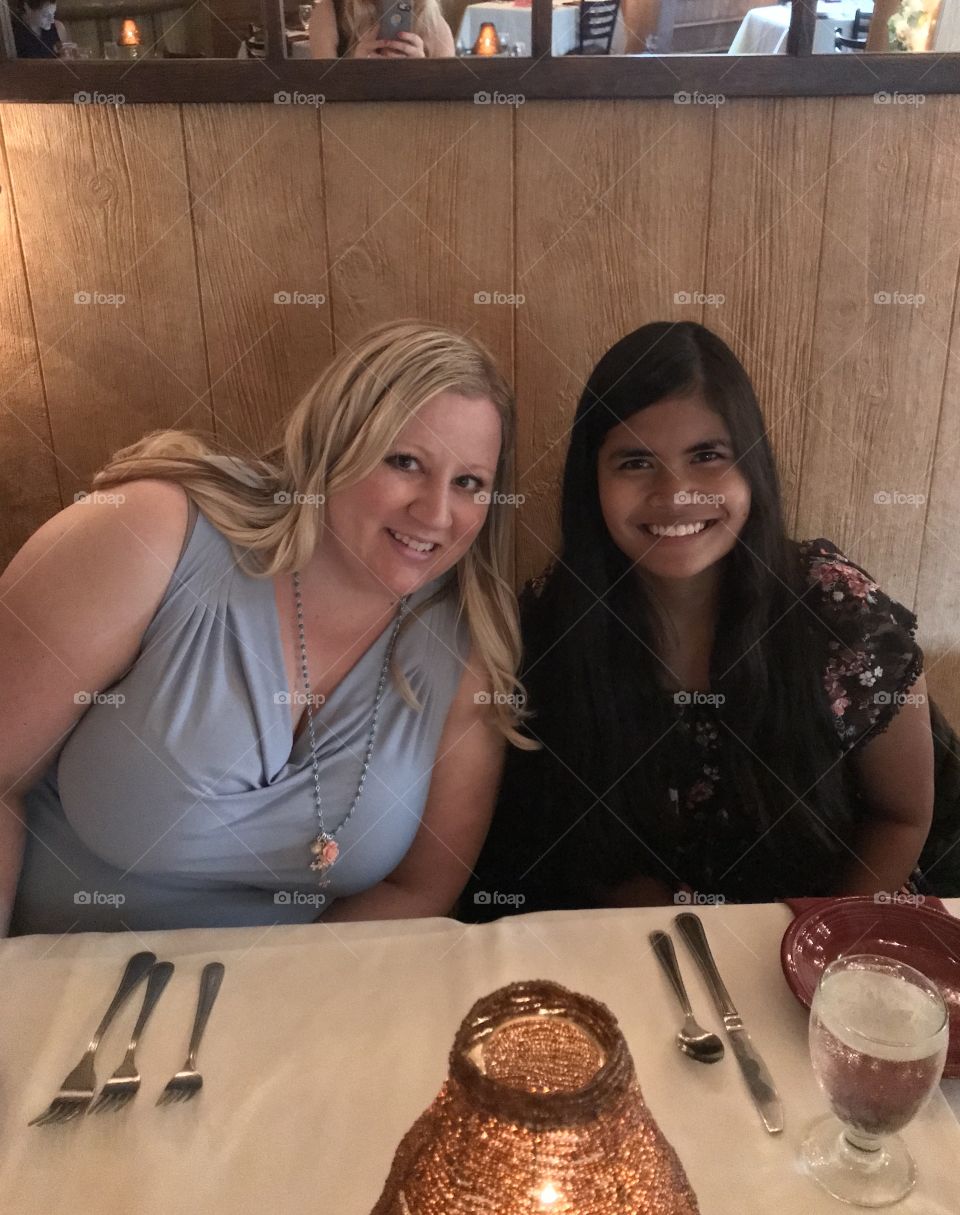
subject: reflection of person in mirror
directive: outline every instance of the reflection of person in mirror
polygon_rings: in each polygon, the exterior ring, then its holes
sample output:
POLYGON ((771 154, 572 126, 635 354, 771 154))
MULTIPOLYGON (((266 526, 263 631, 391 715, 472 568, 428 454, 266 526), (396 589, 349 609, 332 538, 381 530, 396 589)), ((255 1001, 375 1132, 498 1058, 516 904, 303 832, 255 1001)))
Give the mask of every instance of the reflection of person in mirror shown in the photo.
POLYGON ((453 34, 442 13, 438 0, 413 0, 413 31, 401 32, 392 40, 379 39, 380 5, 372 0, 320 0, 315 4, 309 27, 311 53, 313 58, 380 58, 391 59, 429 57, 452 57, 456 54, 453 34))
POLYGON ((12 13, 14 40, 17 58, 51 58, 62 57, 65 49, 74 45, 63 40, 63 27, 55 21, 56 7, 55 0, 24 0, 19 10, 12 13))

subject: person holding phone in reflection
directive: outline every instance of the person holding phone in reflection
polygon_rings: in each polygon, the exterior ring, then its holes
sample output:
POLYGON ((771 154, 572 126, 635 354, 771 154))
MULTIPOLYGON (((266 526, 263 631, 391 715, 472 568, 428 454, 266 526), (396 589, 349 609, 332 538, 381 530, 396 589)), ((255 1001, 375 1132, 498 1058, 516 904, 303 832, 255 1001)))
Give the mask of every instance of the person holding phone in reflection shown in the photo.
POLYGON ((453 35, 437 0, 318 0, 309 24, 311 54, 313 58, 374 58, 389 59, 454 57, 456 52, 453 35))
POLYGON ((619 341, 595 366, 576 411, 563 480, 560 554, 551 569, 528 585, 521 600, 529 736, 541 744, 539 751, 511 751, 490 834, 461 907, 464 918, 550 908, 671 903, 677 899, 768 901, 794 896, 893 893, 910 881, 931 893, 960 894, 960 742, 927 697, 915 617, 827 538, 795 543, 786 534, 778 475, 760 409, 747 373, 725 342, 699 324, 662 322, 644 326, 619 341), (513 899, 496 907, 481 893, 495 890, 513 899), (937 739, 937 813, 932 719, 937 739))

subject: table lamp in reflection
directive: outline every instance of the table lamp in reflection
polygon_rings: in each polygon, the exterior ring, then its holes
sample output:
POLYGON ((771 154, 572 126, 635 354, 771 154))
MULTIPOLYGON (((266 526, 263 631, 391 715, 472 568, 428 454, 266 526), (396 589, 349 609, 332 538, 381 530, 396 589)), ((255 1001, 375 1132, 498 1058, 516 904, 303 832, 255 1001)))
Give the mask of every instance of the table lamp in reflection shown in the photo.
POLYGON ((105 57, 115 59, 136 59, 146 57, 147 49, 142 45, 140 31, 134 19, 122 19, 121 28, 115 43, 108 43, 104 44, 105 57))
POLYGON ((489 22, 483 22, 480 27, 479 33, 473 48, 473 54, 483 56, 490 56, 498 54, 500 50, 500 44, 495 25, 489 22))
POLYGON ((450 1054, 448 1077, 437 1098, 400 1142, 385 1188, 371 1215, 476 1215, 480 1211, 511 1215, 698 1215, 699 1207, 680 1162, 644 1104, 627 1045, 614 1017, 604 1005, 549 981, 514 982, 477 1002, 460 1025, 450 1054))

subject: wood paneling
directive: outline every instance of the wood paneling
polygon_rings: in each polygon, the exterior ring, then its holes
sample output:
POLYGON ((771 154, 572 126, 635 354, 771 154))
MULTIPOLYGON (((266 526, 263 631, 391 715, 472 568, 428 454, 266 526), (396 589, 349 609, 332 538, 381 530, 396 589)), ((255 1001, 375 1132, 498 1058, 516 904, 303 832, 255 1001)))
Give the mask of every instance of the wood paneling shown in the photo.
POLYGON ((704 306, 700 320, 715 331, 733 348, 751 376, 780 467, 787 523, 794 524, 800 490, 800 460, 805 412, 803 393, 810 363, 822 234, 822 220, 830 147, 823 135, 830 127, 833 99, 806 99, 788 103, 751 101, 718 108, 711 175, 709 254, 704 293, 720 302, 704 306))
POLYGON ((530 103, 518 111, 517 290, 526 300, 517 310, 518 344, 516 390, 521 404, 518 461, 520 489, 526 499, 520 518, 518 571, 525 578, 549 561, 556 544, 558 491, 569 425, 587 375, 603 352, 623 334, 650 320, 699 317, 699 309, 673 302, 676 293, 700 291, 704 276, 710 148, 714 112, 706 107, 683 107, 659 100, 640 107, 629 102, 585 102, 573 109, 548 103, 530 103))
POLYGON ((330 279, 337 339, 349 341, 374 323, 406 316, 420 316, 450 325, 485 342, 508 374, 512 374, 513 308, 475 300, 476 295, 513 292, 513 110, 510 106, 396 103, 388 107, 361 105, 331 107, 322 113, 330 257, 330 279))
POLYGON ((23 540, 61 507, 60 470, 53 451, 31 306, 5 152, 0 144, 0 267, 0 369, 0 486, 2 490, 2 520, 0 527, 0 565, 6 565, 23 540))
POLYGON ((332 352, 325 227, 326 220, 317 107, 303 106, 185 107, 183 113, 204 326, 214 419, 219 438, 242 448, 261 448, 278 438, 278 423, 293 401, 308 388, 332 352))
POLYGON ((118 447, 161 425, 213 428, 228 443, 256 447, 267 441, 331 352, 380 320, 418 314, 484 339, 516 385, 520 414, 518 575, 538 569, 555 546, 557 488, 570 420, 587 373, 613 340, 647 320, 700 319, 734 347, 753 377, 781 465, 789 516, 801 536, 827 534, 919 614, 933 694, 960 721, 960 543, 953 538, 960 511, 960 308, 960 97, 930 95, 921 106, 875 104, 871 98, 728 100, 718 107, 664 101, 532 102, 520 106, 447 103, 192 107, 10 106, 0 109, 9 186, 0 196, 2 410, 3 560, 118 447), (124 294, 123 306, 72 303, 78 291, 124 294), (323 305, 273 303, 282 291, 326 296, 323 305), (914 495, 921 504, 874 501, 877 493, 914 495), (523 303, 477 302, 496 291, 523 303), (725 297, 720 305, 696 303, 697 294, 725 297))
MULTIPOLYGON (((53 108, 36 106, 5 107, 2 120, 14 205, 17 213, 54 450, 60 461, 62 494, 68 502, 111 452, 160 426, 211 426, 206 399, 207 384, 179 109, 169 107, 130 108, 80 104, 53 108)), ((37 486, 39 499, 50 489, 37 486)))

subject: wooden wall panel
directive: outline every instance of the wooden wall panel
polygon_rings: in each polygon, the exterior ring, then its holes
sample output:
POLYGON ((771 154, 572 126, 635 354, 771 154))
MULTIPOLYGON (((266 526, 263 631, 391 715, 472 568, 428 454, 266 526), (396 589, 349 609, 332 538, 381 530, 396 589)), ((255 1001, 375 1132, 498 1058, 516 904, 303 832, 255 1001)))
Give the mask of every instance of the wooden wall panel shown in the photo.
POLYGON ((24 539, 60 508, 60 471, 53 451, 28 288, 17 221, 0 126, 0 266, 4 267, 0 280, 0 505, 0 569, 6 566, 24 539))
POLYGON ((521 402, 519 455, 520 489, 526 498, 518 520, 518 574, 525 579, 550 561, 556 547, 558 490, 569 427, 587 375, 605 350, 628 331, 654 319, 700 319, 700 306, 674 303, 674 294, 703 291, 713 110, 703 106, 678 106, 669 101, 636 102, 582 102, 575 108, 548 102, 529 103, 518 112, 517 289, 526 299, 518 311, 517 394, 521 402))
POLYGON ((191 233, 179 108, 163 106, 117 107, 78 104, 73 106, 13 105, 4 108, 3 123, 11 183, 19 222, 54 447, 61 463, 63 495, 68 502, 113 451, 160 426, 210 426, 205 397, 207 381, 196 284, 196 265, 191 233), (121 304, 101 302, 108 297, 125 298, 121 304))
MULTIPOLYGON (((960 291, 959 287, 954 306, 954 320, 938 434, 934 452, 934 463, 925 518, 915 610, 919 620, 918 635, 925 652, 925 665, 929 692, 956 728, 960 731, 960 530, 957 525, 960 520, 960 291)), ((941 249, 931 249, 927 260, 931 263, 941 255, 941 249)))
POLYGON ((701 321, 731 346, 751 376, 780 469, 788 527, 793 525, 797 508, 805 411, 803 393, 811 357, 829 149, 822 133, 830 127, 833 99, 729 100, 717 113, 711 176, 709 247, 705 294, 723 302, 704 306, 701 321))
POLYGON ((415 316, 449 325, 486 343, 509 377, 513 374, 513 307, 475 301, 477 293, 513 293, 513 108, 503 105, 393 103, 332 106, 322 112, 333 315, 337 340, 348 342, 379 321, 415 316))
POLYGON ((871 571, 890 593, 912 607, 919 570, 926 500, 929 493, 960 251, 960 98, 942 97, 931 107, 876 105, 868 98, 836 99, 813 360, 805 397, 806 422, 799 529, 806 536, 827 535, 871 571))
POLYGON ((239 451, 260 452, 279 438, 280 422, 330 358, 332 350, 326 240, 326 222, 317 107, 306 105, 185 106, 183 113, 213 411, 218 438, 239 451))

